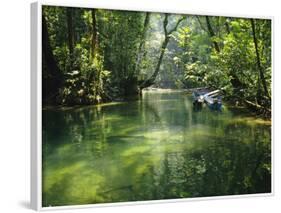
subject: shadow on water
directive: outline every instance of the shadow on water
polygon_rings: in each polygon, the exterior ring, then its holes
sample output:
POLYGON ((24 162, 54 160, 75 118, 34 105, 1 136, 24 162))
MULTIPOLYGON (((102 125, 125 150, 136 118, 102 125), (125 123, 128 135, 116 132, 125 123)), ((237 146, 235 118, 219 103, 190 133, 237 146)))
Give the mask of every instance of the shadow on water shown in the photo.
POLYGON ((52 206, 144 200, 243 194, 271 192, 271 127, 270 122, 255 118, 244 112, 225 108, 222 112, 212 112, 208 109, 203 107, 200 111, 193 112, 192 98, 181 93, 167 93, 147 92, 143 94, 143 99, 139 101, 82 108, 64 111, 43 110, 43 206, 52 206))

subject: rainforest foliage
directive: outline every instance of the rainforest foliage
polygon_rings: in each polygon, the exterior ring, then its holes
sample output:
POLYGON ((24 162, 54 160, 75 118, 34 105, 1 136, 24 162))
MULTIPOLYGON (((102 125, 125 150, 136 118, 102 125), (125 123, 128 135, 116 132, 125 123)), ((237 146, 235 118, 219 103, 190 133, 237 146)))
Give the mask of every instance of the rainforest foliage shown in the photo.
POLYGON ((205 86, 223 90, 225 98, 236 104, 245 105, 257 112, 269 115, 271 107, 271 21, 264 19, 254 19, 223 17, 188 15, 162 14, 145 12, 135 12, 82 8, 44 6, 42 16, 43 103, 47 105, 77 105, 92 104, 138 97, 142 89, 149 87, 184 89, 205 86))

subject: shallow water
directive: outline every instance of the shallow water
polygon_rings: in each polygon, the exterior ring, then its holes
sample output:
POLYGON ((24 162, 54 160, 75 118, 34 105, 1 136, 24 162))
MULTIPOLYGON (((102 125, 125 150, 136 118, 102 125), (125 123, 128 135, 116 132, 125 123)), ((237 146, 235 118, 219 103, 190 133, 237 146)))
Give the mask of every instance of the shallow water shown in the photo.
POLYGON ((271 192, 271 127, 270 122, 255 118, 242 109, 224 107, 223 112, 214 112, 205 107, 200 111, 194 111, 191 96, 180 92, 144 92, 142 100, 138 101, 118 103, 64 110, 43 110, 43 206, 56 206, 144 200, 167 199, 211 196, 245 194, 271 192))

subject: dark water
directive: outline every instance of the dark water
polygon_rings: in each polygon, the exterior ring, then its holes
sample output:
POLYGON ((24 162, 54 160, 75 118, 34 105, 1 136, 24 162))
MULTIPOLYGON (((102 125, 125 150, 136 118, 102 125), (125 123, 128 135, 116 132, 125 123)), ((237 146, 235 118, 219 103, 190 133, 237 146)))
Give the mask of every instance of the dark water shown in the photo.
POLYGON ((265 121, 251 116, 240 109, 230 109, 224 108, 223 112, 213 112, 206 108, 198 112, 193 111, 191 96, 177 92, 145 92, 141 101, 108 104, 99 106, 79 108, 70 110, 43 110, 43 206, 73 205, 127 201, 164 199, 245 194, 271 192, 271 125, 269 121, 265 121))

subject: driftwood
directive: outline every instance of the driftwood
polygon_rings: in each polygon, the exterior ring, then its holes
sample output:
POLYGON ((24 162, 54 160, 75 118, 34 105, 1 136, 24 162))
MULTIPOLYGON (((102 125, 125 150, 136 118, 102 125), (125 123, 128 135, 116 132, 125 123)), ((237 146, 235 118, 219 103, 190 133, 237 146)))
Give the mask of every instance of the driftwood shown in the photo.
POLYGON ((254 103, 248 100, 243 100, 246 104, 252 107, 257 109, 258 110, 263 110, 267 112, 271 113, 271 109, 269 109, 256 103, 254 103))

